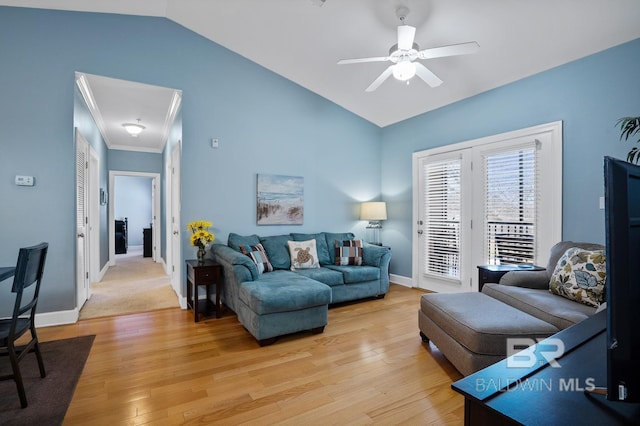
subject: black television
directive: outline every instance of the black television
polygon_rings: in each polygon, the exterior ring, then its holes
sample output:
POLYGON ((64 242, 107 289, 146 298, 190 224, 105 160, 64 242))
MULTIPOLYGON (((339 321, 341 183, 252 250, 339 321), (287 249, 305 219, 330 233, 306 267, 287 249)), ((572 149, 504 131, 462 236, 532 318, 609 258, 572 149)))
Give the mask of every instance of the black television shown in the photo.
POLYGON ((607 281, 606 290, 607 312, 607 399, 614 401, 640 402, 640 166, 606 156, 604 162, 605 194, 606 254, 606 271, 607 281))

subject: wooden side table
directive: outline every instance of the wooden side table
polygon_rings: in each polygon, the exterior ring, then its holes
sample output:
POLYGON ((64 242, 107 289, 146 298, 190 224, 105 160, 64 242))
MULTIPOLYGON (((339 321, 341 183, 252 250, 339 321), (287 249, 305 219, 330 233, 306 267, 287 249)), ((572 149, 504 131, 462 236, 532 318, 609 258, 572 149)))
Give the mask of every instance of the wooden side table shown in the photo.
POLYGON ((197 260, 186 260, 187 280, 187 306, 194 310, 194 321, 199 322, 199 313, 207 314, 215 309, 216 318, 220 318, 222 314, 222 306, 220 298, 222 287, 222 266, 214 261, 207 259, 201 262, 197 260), (198 286, 205 286, 206 290, 206 298, 203 302, 198 299, 198 286), (216 299, 215 306, 211 307, 210 296, 210 286, 215 284, 215 297, 216 299))
POLYGON ((501 277, 511 271, 541 271, 547 269, 543 267, 532 265, 478 265, 479 275, 479 291, 481 291, 485 283, 499 283, 501 277))

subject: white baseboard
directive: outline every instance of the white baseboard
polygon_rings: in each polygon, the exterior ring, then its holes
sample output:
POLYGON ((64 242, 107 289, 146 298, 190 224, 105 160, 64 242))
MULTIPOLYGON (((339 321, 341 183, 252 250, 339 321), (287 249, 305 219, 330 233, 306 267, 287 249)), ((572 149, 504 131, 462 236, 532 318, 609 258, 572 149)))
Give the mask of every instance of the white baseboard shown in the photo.
POLYGON ((411 288, 415 287, 413 285, 412 278, 393 274, 390 274, 390 282, 401 285, 407 287, 411 288))
POLYGON ((52 326, 69 324, 73 324, 77 322, 79 318, 79 312, 77 308, 74 308, 73 310, 42 313, 40 314, 36 313, 35 319, 35 323, 36 327, 47 327, 52 326))
MULTIPOLYGON (((60 311, 37 314, 35 320, 36 327, 46 327, 59 325, 72 324, 76 323, 79 318, 79 312, 77 308, 65 311, 60 311)), ((395 284, 401 285, 407 287, 413 287, 411 278, 393 274, 390 274, 390 281, 395 284)), ((181 309, 187 309, 187 304, 186 297, 178 295, 176 291, 176 295, 181 309)))

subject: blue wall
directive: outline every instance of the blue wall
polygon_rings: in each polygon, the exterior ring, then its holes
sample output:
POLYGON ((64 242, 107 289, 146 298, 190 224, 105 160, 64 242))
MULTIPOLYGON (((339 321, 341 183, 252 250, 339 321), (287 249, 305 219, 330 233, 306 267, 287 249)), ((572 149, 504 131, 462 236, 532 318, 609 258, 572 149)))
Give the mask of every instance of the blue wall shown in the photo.
MULTIPOLYGON (((224 242, 229 232, 272 234, 285 232, 354 231, 364 237, 364 224, 358 220, 358 201, 380 197, 380 129, 326 100, 167 19, 158 18, 0 7, 0 80, 3 92, 0 102, 0 194, 2 198, 0 264, 14 264, 19 247, 45 240, 51 242, 39 312, 70 310, 75 307, 74 112, 74 72, 77 71, 174 88, 182 90, 182 230, 191 219, 213 220, 217 240, 224 242), (256 173, 296 175, 305 177, 305 220, 303 226, 256 227, 255 222, 256 173), (37 183, 33 189, 12 185, 15 174, 35 175, 37 183), (213 137, 220 138, 220 148, 213 151, 208 140, 213 137)), ((193 258, 195 252, 183 232, 183 257, 193 258)), ((8 303, 0 302, 0 314, 8 310, 8 303)))
POLYGON ((110 149, 108 152, 108 158, 109 170, 116 171, 144 172, 149 173, 163 173, 163 159, 162 154, 156 153, 139 152, 131 151, 110 149))
POLYGON ((405 276, 411 276, 412 234, 412 153, 417 151, 559 120, 563 120, 563 182, 557 182, 563 186, 563 239, 604 243, 604 211, 599 209, 599 197, 603 196, 603 156, 607 155, 624 158, 632 145, 619 142, 620 131, 614 125, 620 117, 640 115, 640 43, 639 39, 516 82, 382 129, 382 185, 383 199, 388 202, 388 221, 384 223, 383 242, 393 247, 393 272, 405 276))
MULTIPOLYGON (((382 241, 393 248, 392 274, 411 276, 412 202, 411 153, 421 150, 557 120, 564 122, 564 180, 563 236, 570 239, 604 242, 603 211, 598 209, 598 199, 602 194, 602 156, 624 157, 631 144, 618 143, 619 133, 613 124, 622 116, 640 114, 640 39, 382 129, 281 77, 168 20, 155 18, 0 7, 0 82, 4 94, 0 99, 0 196, 4 202, 0 214, 0 264, 14 264, 19 247, 45 240, 51 243, 40 311, 45 312, 71 309, 75 306, 74 101, 74 71, 79 71, 183 90, 182 118, 178 123, 182 136, 173 135, 169 147, 182 140, 182 230, 191 219, 211 219, 218 241, 225 242, 229 232, 271 235, 284 232, 353 231, 364 237, 364 223, 358 221, 358 202, 381 198, 388 202, 389 220, 384 223, 382 241), (255 223, 256 173, 295 175, 305 177, 305 225, 258 227, 255 223), (15 174, 35 175, 37 184, 32 189, 13 185, 15 174), (209 139, 218 137, 221 148, 211 149, 209 139)), ((195 256, 183 233, 183 259, 195 256)), ((8 308, 7 300, 0 301, 0 315, 8 308)))

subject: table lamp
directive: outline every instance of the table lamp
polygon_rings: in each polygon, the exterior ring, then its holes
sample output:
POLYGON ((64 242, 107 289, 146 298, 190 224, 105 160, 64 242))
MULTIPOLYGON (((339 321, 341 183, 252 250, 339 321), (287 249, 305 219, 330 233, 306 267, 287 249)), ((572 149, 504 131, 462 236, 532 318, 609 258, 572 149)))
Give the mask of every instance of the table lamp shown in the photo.
POLYGON ((381 245, 380 235, 381 223, 382 220, 387 220, 386 203, 384 202, 364 202, 361 204, 360 215, 360 220, 368 220, 369 222, 366 228, 367 230, 367 236, 368 242, 372 244, 381 245))

